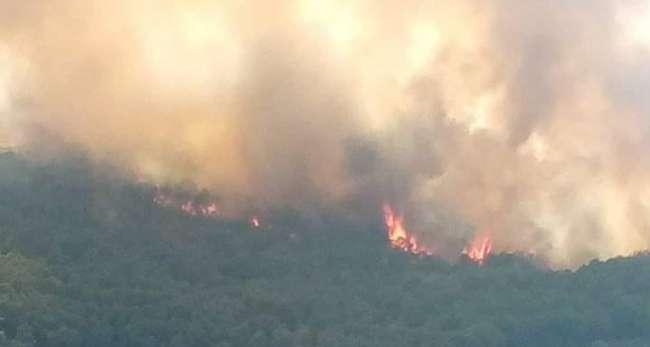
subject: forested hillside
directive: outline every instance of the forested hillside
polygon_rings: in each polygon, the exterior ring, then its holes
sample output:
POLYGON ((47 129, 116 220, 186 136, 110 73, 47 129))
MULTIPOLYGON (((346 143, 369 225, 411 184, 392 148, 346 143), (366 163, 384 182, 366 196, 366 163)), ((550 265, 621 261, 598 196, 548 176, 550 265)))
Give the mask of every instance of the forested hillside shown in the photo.
POLYGON ((196 217, 154 204, 152 186, 131 183, 89 167, 80 160, 36 165, 10 153, 0 155, 0 346, 175 346, 278 346, 355 346, 650 346, 650 256, 644 255, 592 263, 576 271, 549 271, 522 256, 496 254, 482 267, 467 261, 452 265, 434 257, 418 257, 388 248, 380 223, 360 225, 325 216, 316 223, 289 212, 272 225, 255 230, 245 222, 196 217))

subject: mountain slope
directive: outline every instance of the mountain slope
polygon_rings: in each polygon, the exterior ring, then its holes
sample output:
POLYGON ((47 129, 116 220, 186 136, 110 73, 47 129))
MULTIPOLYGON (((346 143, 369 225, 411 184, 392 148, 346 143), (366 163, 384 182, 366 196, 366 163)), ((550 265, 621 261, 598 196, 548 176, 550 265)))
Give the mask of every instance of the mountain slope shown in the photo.
POLYGON ((336 216, 323 216, 317 224, 289 211, 261 230, 242 222, 189 216, 154 204, 152 187, 133 184, 105 173, 99 174, 80 159, 44 164, 31 163, 12 153, 0 155, 0 325, 2 346, 458 346, 644 346, 650 344, 650 257, 643 255, 589 264, 576 272, 544 270, 527 259, 512 255, 494 255, 484 267, 467 262, 451 265, 437 258, 413 256, 388 248, 379 224, 356 225, 336 216))

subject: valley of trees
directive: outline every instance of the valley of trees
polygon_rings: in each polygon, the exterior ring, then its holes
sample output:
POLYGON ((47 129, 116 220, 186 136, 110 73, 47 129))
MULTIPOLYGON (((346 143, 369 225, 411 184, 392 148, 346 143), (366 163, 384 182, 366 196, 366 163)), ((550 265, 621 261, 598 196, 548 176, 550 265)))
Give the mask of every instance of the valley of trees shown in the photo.
POLYGON ((255 232, 247 223, 189 216, 152 203, 152 187, 131 183, 108 174, 98 174, 78 159, 38 165, 9 152, 0 155, 0 346, 30 347, 119 346, 318 347, 475 346, 650 346, 650 256, 644 254, 602 262, 596 261, 575 271, 548 271, 523 257, 504 254, 491 257, 484 267, 466 261, 454 265, 433 257, 417 257, 388 248, 381 225, 358 226, 324 217, 318 224, 303 223, 299 214, 288 213, 277 227, 255 232))

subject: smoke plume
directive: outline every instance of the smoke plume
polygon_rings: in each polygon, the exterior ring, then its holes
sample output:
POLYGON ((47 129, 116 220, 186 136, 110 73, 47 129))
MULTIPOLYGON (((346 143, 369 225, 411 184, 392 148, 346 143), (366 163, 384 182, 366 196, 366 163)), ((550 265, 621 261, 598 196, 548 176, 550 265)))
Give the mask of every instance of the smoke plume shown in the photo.
POLYGON ((192 184, 220 196, 232 210, 251 208, 345 206, 352 213, 380 212, 381 204, 388 201, 405 215, 407 227, 440 255, 456 254, 475 234, 489 234, 497 251, 533 252, 558 267, 572 267, 592 259, 627 254, 650 247, 650 136, 650 99, 645 96, 650 84, 650 3, 640 0, 580 2, 434 0, 366 1, 285 0, 265 2, 190 0, 80 0, 22 1, 0 0, 0 128, 0 140, 40 155, 56 155, 64 148, 81 148, 95 160, 120 167, 126 175, 158 184, 192 184))

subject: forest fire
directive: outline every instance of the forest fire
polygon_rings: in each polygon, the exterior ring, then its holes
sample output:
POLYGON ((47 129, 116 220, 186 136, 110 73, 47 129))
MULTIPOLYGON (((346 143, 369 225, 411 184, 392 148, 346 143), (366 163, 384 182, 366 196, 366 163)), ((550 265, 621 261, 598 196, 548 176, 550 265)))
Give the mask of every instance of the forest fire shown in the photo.
MULTIPOLYGON (((404 219, 403 215, 396 213, 394 209, 388 204, 384 204, 383 208, 384 220, 388 233, 388 237, 391 247, 410 253, 418 255, 435 255, 432 250, 420 244, 415 236, 407 231, 404 225, 404 219)), ((462 251, 462 254, 471 261, 483 266, 491 254, 492 250, 492 239, 488 236, 483 234, 475 237, 462 251)))
POLYGON ((404 226, 404 218, 402 215, 398 215, 388 203, 383 205, 384 220, 388 233, 388 237, 390 244, 393 248, 402 250, 413 254, 422 255, 433 255, 433 252, 420 244, 414 235, 408 233, 404 226))
POLYGON ((480 265, 483 265, 489 257, 492 251, 492 241, 489 236, 484 235, 476 236, 463 250, 462 254, 466 256, 470 260, 480 265))
POLYGON ((226 213, 221 209, 217 202, 208 199, 194 198, 178 194, 164 192, 157 186, 153 199, 153 203, 159 206, 173 209, 187 215, 195 217, 217 218, 247 221, 250 227, 256 229, 262 228, 262 219, 257 215, 253 215, 247 219, 244 217, 226 213))
POLYGON ((181 205, 181 210, 186 213, 193 216, 206 216, 206 217, 219 215, 219 209, 215 203, 201 204, 189 201, 181 205))
MULTIPOLYGON (((426 256, 433 256, 435 253, 430 247, 423 245, 416 235, 410 232, 406 228, 404 215, 396 210, 386 202, 383 206, 383 212, 384 224, 386 228, 389 244, 393 248, 415 255, 426 256)), ((176 209, 184 214, 195 217, 226 218, 216 202, 212 201, 203 201, 195 199, 182 198, 173 194, 166 194, 161 191, 157 191, 152 201, 159 206, 176 209)), ((492 250, 492 241, 490 237, 485 234, 479 234, 462 250, 462 254, 470 261, 483 266, 491 254, 492 250)), ((246 220, 251 229, 261 230, 263 226, 262 221, 258 215, 250 215, 246 220)), ((236 216, 231 218, 238 219, 236 216)))
POLYGON ((174 208, 188 215, 194 216, 213 217, 221 216, 221 212, 216 202, 200 202, 193 200, 182 199, 159 191, 154 195, 153 202, 160 206, 174 208))

